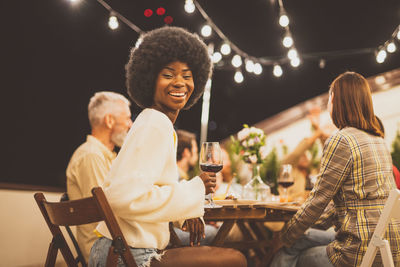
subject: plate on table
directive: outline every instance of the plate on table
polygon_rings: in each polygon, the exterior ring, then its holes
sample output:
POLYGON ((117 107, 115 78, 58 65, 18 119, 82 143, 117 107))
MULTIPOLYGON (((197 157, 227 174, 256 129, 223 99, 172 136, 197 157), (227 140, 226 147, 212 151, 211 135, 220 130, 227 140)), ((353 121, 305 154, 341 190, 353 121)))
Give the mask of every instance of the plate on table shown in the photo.
POLYGON ((255 200, 245 199, 239 199, 235 200, 229 199, 225 199, 227 200, 214 200, 215 204, 224 206, 225 205, 250 205, 258 203, 260 201, 255 200))

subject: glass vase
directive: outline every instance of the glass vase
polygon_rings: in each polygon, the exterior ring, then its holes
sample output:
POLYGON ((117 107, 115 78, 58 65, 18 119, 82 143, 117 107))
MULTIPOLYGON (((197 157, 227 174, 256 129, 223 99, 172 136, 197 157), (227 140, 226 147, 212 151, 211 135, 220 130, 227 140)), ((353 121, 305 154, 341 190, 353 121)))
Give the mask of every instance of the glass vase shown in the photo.
POLYGON ((253 167, 253 176, 251 180, 245 185, 243 189, 242 196, 243 199, 247 199, 261 201, 269 201, 270 199, 271 192, 270 187, 263 182, 260 176, 260 165, 258 164, 253 164, 252 169, 253 167))

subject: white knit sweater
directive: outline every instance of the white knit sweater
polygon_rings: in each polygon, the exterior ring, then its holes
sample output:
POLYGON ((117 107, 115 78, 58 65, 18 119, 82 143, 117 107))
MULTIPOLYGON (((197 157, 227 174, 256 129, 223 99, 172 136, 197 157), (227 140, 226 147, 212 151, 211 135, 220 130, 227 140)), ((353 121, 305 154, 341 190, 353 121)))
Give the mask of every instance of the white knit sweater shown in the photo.
MULTIPOLYGON (((178 182, 178 172, 176 162, 176 135, 171 122, 165 114, 153 109, 145 109, 139 115, 132 126, 120 151, 112 166, 103 186, 106 196, 117 219, 129 246, 140 248, 151 248, 164 249, 169 243, 169 221, 180 221, 190 218, 201 217, 204 213, 204 200, 205 188, 201 179, 196 177, 189 181, 178 182)), ((97 226, 97 231, 107 237, 111 238, 104 221, 97 226)))

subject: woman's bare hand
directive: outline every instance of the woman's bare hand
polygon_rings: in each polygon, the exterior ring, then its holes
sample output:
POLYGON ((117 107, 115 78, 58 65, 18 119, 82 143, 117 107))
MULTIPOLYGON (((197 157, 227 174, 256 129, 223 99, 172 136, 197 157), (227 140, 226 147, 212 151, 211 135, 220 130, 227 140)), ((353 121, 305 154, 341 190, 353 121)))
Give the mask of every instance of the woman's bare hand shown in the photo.
POLYGON ((205 238, 204 227, 204 225, 200 218, 194 218, 192 219, 187 219, 184 223, 182 229, 190 233, 190 246, 199 245, 202 238, 205 238))
POLYGON ((209 172, 202 172, 200 175, 200 177, 202 180, 204 184, 206 190, 206 194, 213 193, 215 192, 216 182, 216 178, 215 173, 209 172))

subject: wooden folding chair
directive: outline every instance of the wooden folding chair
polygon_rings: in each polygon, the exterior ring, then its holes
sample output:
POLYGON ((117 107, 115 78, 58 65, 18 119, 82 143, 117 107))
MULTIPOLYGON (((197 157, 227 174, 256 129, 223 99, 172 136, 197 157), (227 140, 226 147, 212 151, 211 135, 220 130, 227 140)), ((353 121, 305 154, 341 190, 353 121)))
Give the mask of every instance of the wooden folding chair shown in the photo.
POLYGON ((400 220, 400 190, 394 188, 390 193, 378 223, 363 259, 360 267, 370 267, 373 263, 378 249, 379 249, 382 257, 383 266, 388 267, 394 267, 394 264, 390 247, 389 241, 384 239, 384 235, 386 231, 387 226, 390 222, 392 218, 400 220))
MULTIPOLYGON (((82 267, 87 267, 87 264, 85 260, 75 237, 70 227, 67 225, 65 228, 75 248, 77 255, 75 258, 75 261, 77 264, 80 263, 82 267)), ((66 192, 61 196, 60 201, 69 201, 69 198, 67 193, 66 192)))
POLYGON ((137 267, 136 263, 117 222, 102 189, 99 186, 92 189, 93 197, 76 200, 60 202, 48 202, 42 193, 36 193, 34 197, 53 236, 48 252, 45 265, 46 267, 55 265, 58 250, 60 250, 66 263, 70 267, 77 267, 78 265, 74 258, 61 230, 59 226, 70 226, 105 221, 109 231, 113 239, 107 258, 107 266, 116 266, 120 255, 126 266, 131 267, 137 267))

